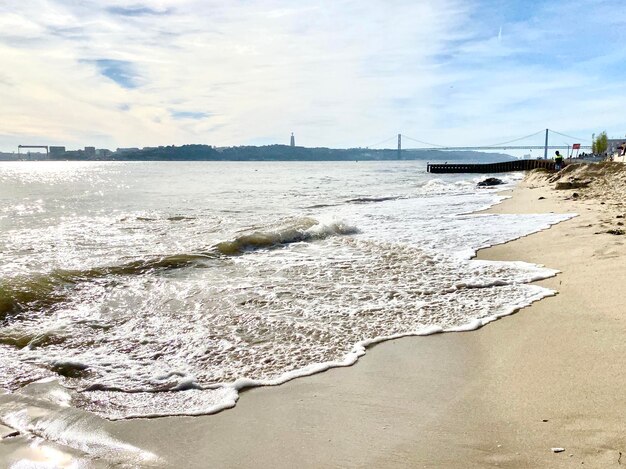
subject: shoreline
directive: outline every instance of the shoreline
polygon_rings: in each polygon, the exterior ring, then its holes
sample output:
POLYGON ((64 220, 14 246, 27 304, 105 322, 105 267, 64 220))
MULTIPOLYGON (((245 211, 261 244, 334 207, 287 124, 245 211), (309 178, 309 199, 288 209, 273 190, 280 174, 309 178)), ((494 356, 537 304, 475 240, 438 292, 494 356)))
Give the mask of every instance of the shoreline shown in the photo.
POLYGON ((507 467, 566 467, 583 463, 588 467, 607 467, 618 464, 621 448, 626 448, 626 424, 620 422, 625 406, 619 399, 626 382, 620 375, 620 360, 626 351, 621 342, 626 325, 619 313, 624 304, 616 287, 626 279, 618 268, 624 250, 621 238, 607 234, 594 235, 604 216, 600 202, 564 199, 571 191, 556 192, 549 188, 521 183, 509 198, 481 213, 577 212, 579 216, 545 230, 479 251, 475 259, 527 261, 561 270, 559 275, 535 283, 560 292, 556 296, 548 297, 514 314, 467 334, 450 333, 397 339, 369 347, 357 366, 336 368, 274 387, 248 388, 234 409, 208 416, 105 421, 105 431, 115 438, 159 455, 168 467, 182 466, 195 467, 481 467, 496 465, 507 467), (588 282, 607 270, 618 276, 599 286, 588 282), (566 448, 563 453, 552 453, 554 447, 566 448), (580 266, 576 259, 589 260, 580 266))
POLYGON ((194 467, 194 462, 205 461, 213 467, 461 467, 566 467, 583 463, 588 467, 608 467, 618 464, 621 448, 626 447, 620 390, 626 386, 626 378, 620 377, 620 360, 626 352, 622 339, 626 326, 619 313, 623 302, 610 282, 597 286, 588 282, 606 270, 617 271, 621 256, 610 254, 621 239, 606 233, 595 235, 605 215, 599 202, 567 200, 572 191, 557 192, 546 186, 534 189, 523 183, 512 191, 514 196, 487 210, 491 213, 577 212, 579 216, 535 234, 479 251, 476 259, 517 260, 543 264, 561 271, 557 276, 536 283, 559 291, 558 295, 541 300, 517 313, 470 333, 402 338, 371 347, 357 366, 332 370, 272 388, 249 389, 234 409, 204 419, 168 418, 155 425, 139 420, 118 427, 122 435, 149 433, 148 440, 171 441, 175 447, 165 459, 194 467), (180 433, 199 435, 191 447, 181 443, 180 433), (606 254, 592 263, 596 251, 606 254), (551 452, 556 447, 566 448, 561 454, 551 452))

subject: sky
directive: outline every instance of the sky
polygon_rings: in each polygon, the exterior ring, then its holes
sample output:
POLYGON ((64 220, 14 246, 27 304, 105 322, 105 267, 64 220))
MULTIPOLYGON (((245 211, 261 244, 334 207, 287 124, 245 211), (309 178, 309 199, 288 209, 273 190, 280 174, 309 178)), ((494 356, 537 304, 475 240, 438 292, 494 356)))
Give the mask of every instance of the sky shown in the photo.
MULTIPOLYGON (((16 151, 19 144, 109 148, 208 143, 214 146, 287 144, 293 131, 298 145, 313 147, 393 147, 395 134, 405 134, 405 146, 422 146, 417 140, 443 145, 490 145, 551 128, 588 144, 592 134, 604 131, 618 139, 626 134, 626 19, 619 1, 587 0, 556 1, 434 0, 140 0, 136 2, 85 0, 0 0, 0 151, 16 151)), ((541 145, 544 137, 540 134, 527 141, 541 145)))

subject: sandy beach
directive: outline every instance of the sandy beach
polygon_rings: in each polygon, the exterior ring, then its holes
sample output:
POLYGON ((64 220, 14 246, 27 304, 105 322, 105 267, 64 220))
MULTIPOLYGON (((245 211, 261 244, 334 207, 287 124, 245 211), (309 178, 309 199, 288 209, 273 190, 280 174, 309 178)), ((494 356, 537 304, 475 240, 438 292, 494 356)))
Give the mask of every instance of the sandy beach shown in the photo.
MULTIPOLYGON (((555 182, 535 173, 512 192, 512 197, 489 210, 498 213, 576 213, 580 215, 545 231, 481 251, 477 258, 495 260, 522 260, 561 270, 558 276, 538 283, 559 293, 476 331, 400 339, 373 346, 353 367, 339 368, 274 387, 255 388, 243 392, 235 408, 212 416, 130 420, 104 423, 104 430, 114 439, 154 454, 156 458, 135 464, 174 467, 285 467, 551 467, 618 467, 626 462, 626 404, 623 398, 626 381, 622 363, 626 355, 626 303, 622 287, 626 283, 624 235, 619 235, 626 209, 622 202, 626 173, 611 170, 607 176, 582 174, 570 169, 560 179, 578 182, 594 177, 590 187, 554 191, 555 182)), ((4 439, 0 445, 0 461, 10 462, 25 457, 25 436, 4 439)))

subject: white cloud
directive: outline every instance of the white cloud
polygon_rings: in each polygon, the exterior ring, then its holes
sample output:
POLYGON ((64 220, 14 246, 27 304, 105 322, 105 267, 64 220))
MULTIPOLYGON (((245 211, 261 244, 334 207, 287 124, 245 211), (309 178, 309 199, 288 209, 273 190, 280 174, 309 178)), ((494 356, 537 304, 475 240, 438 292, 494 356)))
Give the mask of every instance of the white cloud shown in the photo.
POLYGON ((126 2, 42 0, 14 1, 0 7, 0 52, 4 67, 0 79, 0 149, 12 150, 20 143, 53 143, 76 147, 93 144, 107 147, 194 143, 225 145, 280 142, 286 143, 292 130, 301 145, 360 146, 400 132, 429 141, 461 144, 486 143, 499 138, 515 137, 548 126, 564 131, 589 131, 601 115, 615 116, 623 106, 624 89, 592 68, 608 68, 624 58, 615 47, 601 57, 585 54, 585 67, 566 61, 578 39, 559 30, 551 33, 550 18, 541 19, 542 11, 529 20, 479 19, 482 5, 458 0, 389 1, 319 0, 301 5, 285 0, 246 1, 152 0, 130 5, 126 2), (123 86, 126 78, 133 86, 123 86))

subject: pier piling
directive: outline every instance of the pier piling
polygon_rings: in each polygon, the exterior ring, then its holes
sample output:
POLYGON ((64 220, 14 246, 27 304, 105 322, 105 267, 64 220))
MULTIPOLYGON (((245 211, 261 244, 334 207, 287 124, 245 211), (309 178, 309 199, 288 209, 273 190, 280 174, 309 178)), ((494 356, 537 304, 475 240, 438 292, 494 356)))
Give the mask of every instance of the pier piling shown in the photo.
POLYGON ((543 168, 551 170, 555 170, 555 163, 551 160, 543 160, 533 159, 531 160, 516 160, 498 163, 476 164, 468 164, 462 163, 454 164, 427 164, 427 172, 434 173, 495 173, 515 171, 521 171, 530 170, 538 168, 543 168))

